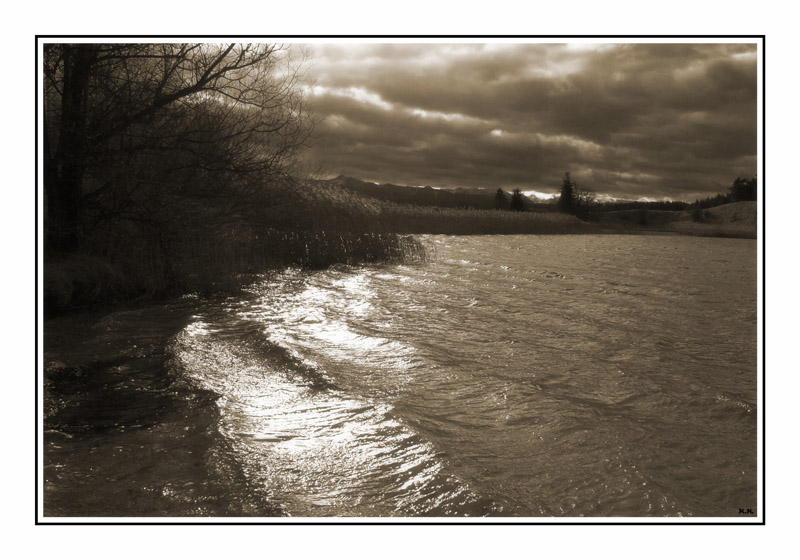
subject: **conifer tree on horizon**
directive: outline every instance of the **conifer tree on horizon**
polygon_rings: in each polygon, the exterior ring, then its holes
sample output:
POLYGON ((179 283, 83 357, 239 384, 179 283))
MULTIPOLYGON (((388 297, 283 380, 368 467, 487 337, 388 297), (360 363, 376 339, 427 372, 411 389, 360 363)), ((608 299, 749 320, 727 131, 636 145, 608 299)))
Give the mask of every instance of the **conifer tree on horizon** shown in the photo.
POLYGON ((502 209, 506 209, 507 205, 506 200, 506 193, 501 189, 503 188, 498 188, 495 194, 494 203, 494 207, 498 210, 502 209))
POLYGON ((524 207, 523 196, 519 188, 514 188, 510 203, 510 211, 523 211, 524 207))
POLYGON ((569 172, 565 172, 562 180, 562 184, 560 190, 560 196, 557 205, 558 211, 564 213, 573 214, 574 189, 575 185, 571 180, 569 172))

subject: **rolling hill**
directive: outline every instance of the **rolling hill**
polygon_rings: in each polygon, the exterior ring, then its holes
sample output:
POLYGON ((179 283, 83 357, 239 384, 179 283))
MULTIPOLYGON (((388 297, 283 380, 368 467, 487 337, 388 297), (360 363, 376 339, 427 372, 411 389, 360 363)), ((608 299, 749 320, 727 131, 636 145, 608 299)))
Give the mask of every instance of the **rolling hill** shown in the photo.
MULTIPOLYGON (((349 177, 343 175, 332 179, 314 181, 319 186, 334 186, 351 192, 360 196, 400 204, 409 204, 420 206, 446 208, 467 208, 481 210, 493 210, 495 206, 495 191, 491 189, 471 188, 442 189, 429 186, 422 187, 404 186, 389 184, 378 184, 349 177)), ((542 212, 555 211, 555 206, 551 204, 538 202, 527 197, 523 197, 524 207, 529 210, 534 210, 542 212)), ((506 193, 509 201, 511 193, 506 193)))

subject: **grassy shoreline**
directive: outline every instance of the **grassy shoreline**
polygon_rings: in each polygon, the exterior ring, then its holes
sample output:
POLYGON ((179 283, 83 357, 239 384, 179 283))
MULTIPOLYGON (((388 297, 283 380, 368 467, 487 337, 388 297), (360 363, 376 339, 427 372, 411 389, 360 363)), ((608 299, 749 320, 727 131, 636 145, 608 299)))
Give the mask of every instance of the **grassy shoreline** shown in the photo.
POLYGON ((317 270, 336 264, 354 265, 399 262, 424 262, 427 257, 425 247, 414 235, 509 235, 626 234, 685 235, 756 238, 756 203, 735 203, 708 210, 699 222, 687 212, 640 210, 609 212, 588 223, 558 212, 516 212, 417 206, 365 198, 341 188, 329 186, 297 190, 293 203, 264 208, 259 221, 168 229, 154 233, 125 229, 118 224, 94 235, 102 241, 88 244, 82 252, 58 258, 45 257, 44 278, 44 306, 46 316, 94 306, 155 300, 187 293, 203 294, 235 291, 254 274, 266 273, 292 266, 317 270))
POLYGON ((206 294, 235 292, 256 274, 263 274, 293 266, 310 269, 320 269, 336 264, 352 265, 399 262, 422 262, 427 258, 424 245, 413 237, 391 233, 327 231, 315 230, 302 232, 267 229, 256 231, 251 229, 245 232, 235 231, 222 238, 182 240, 173 242, 161 252, 147 252, 134 259, 111 259, 85 254, 77 254, 55 259, 44 259, 44 312, 49 316, 89 307, 156 300, 189 293, 206 294))

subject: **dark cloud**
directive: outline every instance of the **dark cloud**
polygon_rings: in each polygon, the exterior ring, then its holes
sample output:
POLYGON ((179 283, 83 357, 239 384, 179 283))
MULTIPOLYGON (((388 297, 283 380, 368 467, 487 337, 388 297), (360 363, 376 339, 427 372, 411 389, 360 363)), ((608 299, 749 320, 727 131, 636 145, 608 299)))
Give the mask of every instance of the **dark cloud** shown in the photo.
POLYGON ((756 132, 756 45, 738 44, 616 44, 594 45, 524 44, 342 44, 313 46, 309 73, 316 84, 308 96, 313 109, 325 119, 320 128, 320 140, 308 155, 330 175, 346 174, 373 181, 450 187, 473 186, 533 189, 554 192, 565 170, 599 192, 613 195, 688 198, 717 193, 727 188, 736 176, 755 176, 756 132))

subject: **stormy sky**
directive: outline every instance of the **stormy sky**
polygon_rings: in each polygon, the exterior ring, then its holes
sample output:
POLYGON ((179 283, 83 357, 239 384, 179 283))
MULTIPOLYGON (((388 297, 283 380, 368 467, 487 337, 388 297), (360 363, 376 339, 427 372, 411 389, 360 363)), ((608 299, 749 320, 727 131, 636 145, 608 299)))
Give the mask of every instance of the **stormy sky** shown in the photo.
POLYGON ((316 144, 307 155, 309 162, 320 166, 323 176, 347 175, 374 182, 441 187, 486 187, 555 193, 565 172, 600 194, 627 199, 642 198, 688 200, 724 192, 737 176, 756 176, 757 128, 757 52, 755 44, 656 44, 341 43, 311 45, 307 72, 314 84, 308 88, 310 106, 323 119, 316 144))

